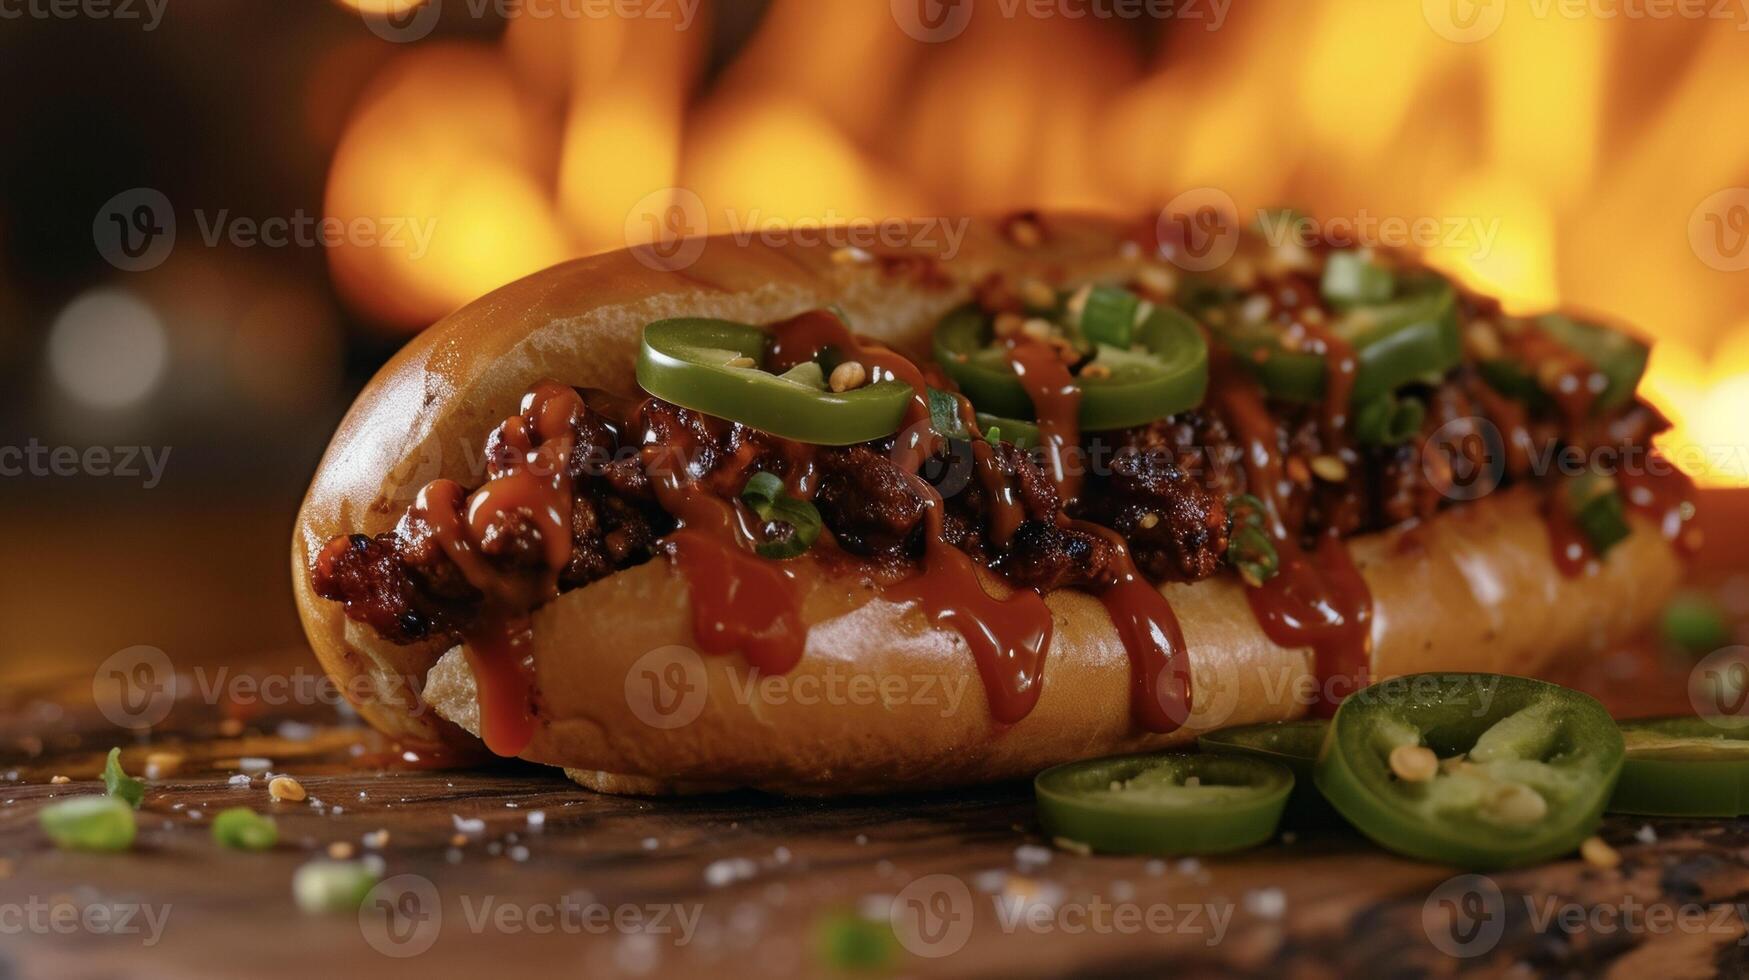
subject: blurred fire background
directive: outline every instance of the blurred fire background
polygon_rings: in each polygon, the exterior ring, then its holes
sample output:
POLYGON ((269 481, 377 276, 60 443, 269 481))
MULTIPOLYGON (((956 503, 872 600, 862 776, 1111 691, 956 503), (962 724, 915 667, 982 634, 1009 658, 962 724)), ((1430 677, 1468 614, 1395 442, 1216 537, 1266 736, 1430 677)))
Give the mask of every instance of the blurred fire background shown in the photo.
POLYGON ((145 642, 197 660, 300 645, 284 559, 292 512, 336 420, 367 377, 410 333, 494 286, 552 263, 646 238, 679 187, 698 196, 708 227, 1072 207, 1147 214, 1191 188, 1218 188, 1245 209, 1290 202, 1320 217, 1427 218, 1493 230, 1485 249, 1473 237, 1430 249, 1432 262, 1521 311, 1570 304, 1631 323, 1660 340, 1647 390, 1678 423, 1672 442, 1706 447, 1694 468, 1709 486, 1749 485, 1743 431, 1749 408, 1749 196, 1748 13, 1737 5, 1493 0, 1061 0, 701 0, 356 0, 270 4, 184 0, 62 8, 0 3, 0 179, 0 446, 147 447, 170 452, 162 476, 0 476, 0 672, 15 679, 145 642), (158 202, 145 228, 175 221, 174 243, 141 270, 114 250, 111 210, 131 221, 140 202, 158 202), (328 216, 367 231, 337 243, 254 244, 225 230, 328 216))

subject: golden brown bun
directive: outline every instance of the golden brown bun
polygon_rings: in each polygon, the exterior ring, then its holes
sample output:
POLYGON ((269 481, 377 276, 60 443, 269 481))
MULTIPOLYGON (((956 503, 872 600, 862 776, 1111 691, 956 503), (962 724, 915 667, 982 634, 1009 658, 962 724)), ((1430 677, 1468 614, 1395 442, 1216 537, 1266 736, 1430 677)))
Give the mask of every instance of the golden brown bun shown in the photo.
MULTIPOLYGON (((826 794, 947 785, 1025 776, 1055 762, 1188 740, 1196 730, 1301 715, 1313 684, 1307 652, 1276 647, 1261 633, 1238 584, 1226 579, 1165 587, 1192 653, 1197 711, 1190 727, 1168 736, 1139 734, 1130 724, 1128 660, 1099 601, 1071 590, 1049 594, 1056 627, 1040 700, 1030 716, 1003 731, 993 725, 970 653, 955 633, 928 627, 917 610, 882 600, 854 581, 829 579, 810 596, 804 614, 813 627, 799 667, 751 687, 743 659, 692 654, 687 587, 667 563, 657 560, 569 593, 535 613, 534 657, 542 718, 524 758, 558 766, 586 785, 617 792, 666 792, 732 786, 826 794)), ((836 303, 859 332, 909 350, 990 271, 1038 275, 1057 283, 1124 276, 1143 260, 1121 249, 1121 225, 1106 219, 1055 216, 1042 219, 1043 243, 1022 248, 995 221, 973 221, 958 252, 924 269, 861 258, 826 246, 709 239, 695 263, 667 272, 626 251, 575 261, 513 283, 453 314, 408 344, 368 385, 340 426, 305 500, 292 541, 293 580, 302 619, 319 659, 373 725, 406 741, 474 746, 478 715, 464 659, 433 644, 399 647, 346 620, 340 605, 312 594, 311 557, 334 535, 388 531, 424 482, 443 476, 476 486, 482 440, 540 377, 631 394, 639 330, 651 320, 683 314, 764 323, 836 303)), ((1592 577, 1562 578, 1532 491, 1517 489, 1458 506, 1418 529, 1357 538, 1350 546, 1375 595, 1375 673, 1379 676, 1438 669, 1538 673, 1557 657, 1615 638, 1648 622, 1675 585, 1679 562, 1651 527, 1641 522, 1592 577)))

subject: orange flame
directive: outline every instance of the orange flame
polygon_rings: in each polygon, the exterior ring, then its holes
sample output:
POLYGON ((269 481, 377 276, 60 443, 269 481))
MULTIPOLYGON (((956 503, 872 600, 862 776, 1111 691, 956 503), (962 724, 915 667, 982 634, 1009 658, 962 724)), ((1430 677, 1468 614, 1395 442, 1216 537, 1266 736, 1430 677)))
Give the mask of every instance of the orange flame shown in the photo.
MULTIPOLYGON (((898 27, 889 4, 775 0, 747 42, 704 93, 694 90, 709 38, 705 25, 618 16, 512 18, 499 45, 416 47, 398 56, 357 108, 334 160, 327 205, 332 216, 432 215, 438 223, 430 254, 420 258, 342 246, 332 254, 337 281, 358 306, 383 320, 416 326, 495 285, 569 255, 633 245, 655 232, 635 217, 683 187, 705 203, 702 231, 797 221, 979 212, 1025 206, 1147 210, 1192 187, 1218 187, 1246 207, 1293 202, 1322 215, 1435 220, 1442 234, 1424 246, 1430 260, 1521 313, 1568 303, 1641 325, 1660 341, 1645 391, 1676 423, 1664 444, 1705 483, 1749 485, 1749 324, 1744 323, 1749 240, 1749 196, 1708 205, 1749 173, 1749 128, 1729 125, 1719 109, 1749 90, 1749 66, 1734 22, 1523 15, 1516 6, 1487 37, 1466 44, 1441 34, 1430 3, 1233 4, 1224 23, 1175 22, 1151 65, 1121 26, 1086 17, 1033 17, 1034 4, 979 4, 965 33, 946 43, 917 42, 898 27)), ((360 10, 404 11, 420 0, 340 0, 360 10)))

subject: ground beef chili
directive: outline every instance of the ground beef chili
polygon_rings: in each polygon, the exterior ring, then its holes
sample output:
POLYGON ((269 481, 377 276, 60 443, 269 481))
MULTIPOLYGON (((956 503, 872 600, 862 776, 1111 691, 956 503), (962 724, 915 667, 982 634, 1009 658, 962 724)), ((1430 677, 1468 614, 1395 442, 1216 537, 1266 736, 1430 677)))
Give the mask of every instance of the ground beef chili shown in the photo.
MULTIPOLYGON (((1021 509, 1019 523, 999 536, 992 529, 991 485, 972 475, 970 442, 948 439, 923 470, 945 499, 944 539, 1019 587, 1045 591, 1073 586, 1098 591, 1118 576, 1114 544, 1079 522, 1108 526, 1124 538, 1137 567, 1154 581, 1196 581, 1219 573, 1227 563, 1229 499, 1248 490, 1241 445, 1217 413, 1198 409, 1126 430, 1087 435, 1088 478, 1081 498, 1068 514, 1035 455, 1003 442, 992 446, 992 474, 1021 509)), ((916 565, 923 555, 924 501, 891 460, 891 440, 845 447, 800 447, 741 425, 650 398, 635 404, 591 392, 574 424, 577 433, 569 464, 573 489, 570 558, 558 576, 560 591, 572 590, 656 557, 676 522, 659 505, 637 448, 653 444, 693 446, 685 466, 702 487, 721 497, 734 499, 751 471, 773 471, 813 500, 836 547, 868 564, 871 573, 888 578, 916 565)), ((1429 436, 1454 423, 1495 425, 1508 446, 1505 482, 1524 477, 1532 453, 1549 453, 1556 445, 1585 445, 1585 434, 1510 410, 1467 368, 1413 393, 1429 407, 1422 435, 1402 446, 1349 448, 1340 471, 1311 465, 1327 453, 1314 407, 1271 404, 1291 492, 1282 517, 1309 542, 1329 529, 1351 536, 1430 517, 1453 500, 1442 485, 1453 467, 1488 465, 1486 460, 1454 458, 1484 445, 1477 439, 1431 453, 1422 446, 1429 436)), ((343 603, 348 616, 396 644, 460 636, 481 612, 482 599, 411 509, 389 533, 337 538, 320 552, 311 571, 316 594, 343 603)), ((478 546, 494 569, 513 574, 539 566, 544 550, 534 523, 514 518, 490 529, 478 546)), ((1638 402, 1595 426, 1597 443, 1643 446, 1667 425, 1656 411, 1638 402)), ((514 451, 500 426, 484 449, 488 477, 507 469, 514 451)))

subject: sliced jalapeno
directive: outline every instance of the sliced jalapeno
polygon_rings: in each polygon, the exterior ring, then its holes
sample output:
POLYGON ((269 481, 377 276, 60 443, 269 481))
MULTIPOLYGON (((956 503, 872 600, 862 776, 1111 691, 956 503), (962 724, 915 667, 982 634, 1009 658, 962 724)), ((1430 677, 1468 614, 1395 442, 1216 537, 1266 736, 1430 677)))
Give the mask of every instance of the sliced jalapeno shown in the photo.
POLYGON ((779 560, 797 557, 809 550, 817 539, 822 527, 820 515, 812 503, 789 495, 782 479, 768 472, 759 472, 750 477, 742 492, 742 499, 767 525, 767 539, 757 543, 755 550, 763 557, 779 560))
MULTIPOLYGON (((1428 273, 1402 279, 1396 298, 1388 302, 1349 307, 1329 324, 1332 332, 1354 347, 1357 364, 1351 404, 1365 407, 1408 383, 1443 374, 1460 363, 1462 354, 1454 290, 1446 280, 1428 273)), ((1228 325, 1215 334, 1218 340, 1241 355, 1271 395, 1291 402, 1310 403, 1321 399, 1327 377, 1323 354, 1285 350, 1274 324, 1242 322, 1239 306, 1226 308, 1228 325)))
POLYGON ((827 390, 821 368, 813 362, 805 362, 780 375, 761 370, 769 336, 757 327, 729 321, 697 318, 681 318, 653 322, 644 329, 636 370, 639 385, 657 397, 689 409, 732 420, 786 439, 820 445, 848 445, 884 437, 899 429, 913 393, 909 385, 897 380, 882 380, 842 394, 827 390))
POLYGON ((1293 773, 1295 782, 1286 807, 1284 822, 1296 826, 1329 826, 1341 823, 1341 818, 1316 788, 1314 777, 1315 763, 1330 726, 1327 720, 1310 718, 1293 721, 1268 723, 1225 729, 1200 735, 1198 747, 1205 752, 1252 755, 1283 765, 1293 773))
POLYGON ((1394 296, 1396 286, 1395 275, 1389 270, 1359 251, 1333 252, 1327 259, 1320 285, 1320 291, 1326 300, 1335 304, 1374 304, 1387 302, 1394 296))
POLYGON ((1354 415, 1354 435, 1359 444, 1373 446, 1395 446, 1405 443, 1419 432, 1425 420, 1425 405, 1419 399, 1411 398, 1398 399, 1394 394, 1386 394, 1360 407, 1354 415))
POLYGON ((1537 324, 1544 332, 1580 354, 1607 379, 1607 385, 1594 403, 1594 410, 1607 411, 1620 407, 1631 399, 1647 366, 1650 350, 1647 344, 1628 334, 1559 314, 1547 314, 1537 318, 1537 324))
POLYGON ((1070 763, 1044 771, 1034 781, 1040 822, 1049 835, 1083 843, 1098 851, 1110 853, 1169 855, 1223 853, 1250 847, 1268 840, 1275 832, 1295 778, 1286 767, 1264 759, 1237 755, 1171 753, 1124 756, 1070 763))
POLYGON ((1596 555, 1600 557, 1631 534, 1622 497, 1614 480, 1606 475, 1592 470, 1573 477, 1567 484, 1565 501, 1575 525, 1586 537, 1596 555))
POLYGON ((1626 721, 1619 725, 1627 751, 1620 777, 1608 806, 1610 812, 1657 816, 1732 817, 1749 814, 1749 730, 1724 727, 1700 716, 1686 716, 1626 721))
POLYGON ((1034 422, 1002 417, 980 412, 976 414, 979 427, 990 442, 1005 441, 1021 449, 1030 449, 1040 445, 1039 430, 1034 422))
MULTIPOLYGON (((1538 330, 1547 338, 1575 353, 1601 375, 1604 385, 1590 405, 1593 414, 1605 413, 1620 407, 1631 399, 1647 366, 1650 352, 1648 345, 1629 334, 1559 314, 1546 314, 1535 318, 1522 328, 1538 330)), ((1534 371, 1534 365, 1513 358, 1496 358, 1481 362, 1479 368, 1485 380, 1501 393, 1541 406, 1555 405, 1554 393, 1544 390, 1534 371)))
MULTIPOLYGON (((1135 327, 1130 347, 1096 343, 1092 359, 1082 366, 1075 382, 1081 392, 1080 427, 1087 432, 1138 426, 1201 404, 1209 382, 1207 345, 1194 321, 1177 309, 1157 307, 1135 327)), ((980 411, 1022 420, 1035 417, 1032 401, 1008 362, 1008 350, 994 342, 990 320, 974 305, 951 312, 934 331, 933 352, 938 363, 980 411)))
POLYGON ((1396 678, 1359 691, 1340 705, 1315 770, 1316 784, 1333 806, 1353 825, 1385 848, 1416 858, 1474 868, 1521 865, 1569 853, 1594 831, 1622 765, 1622 736, 1600 703, 1582 693, 1527 678, 1480 674, 1424 674, 1396 678))

